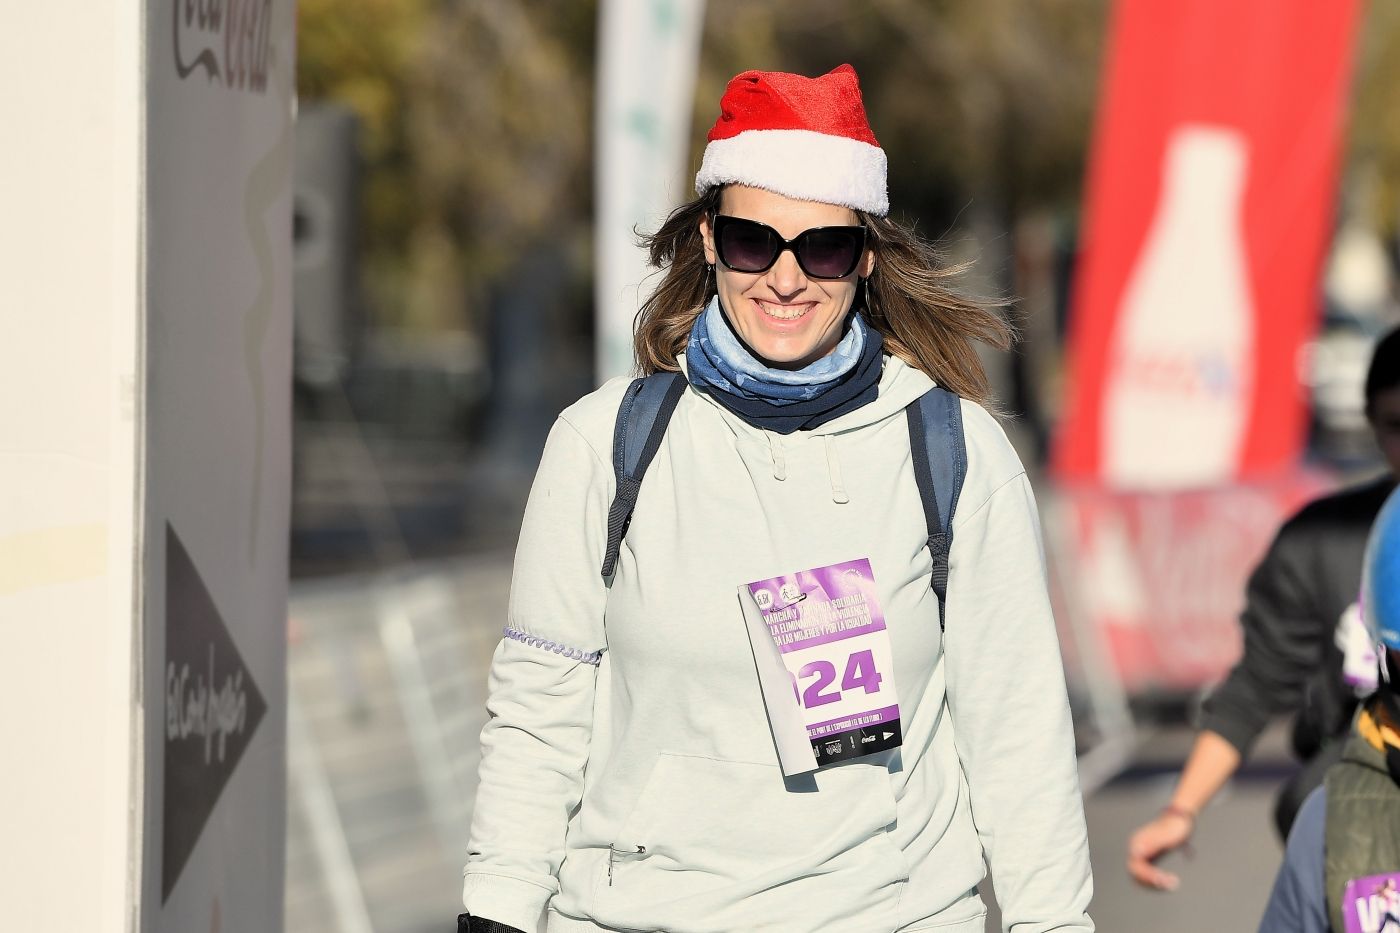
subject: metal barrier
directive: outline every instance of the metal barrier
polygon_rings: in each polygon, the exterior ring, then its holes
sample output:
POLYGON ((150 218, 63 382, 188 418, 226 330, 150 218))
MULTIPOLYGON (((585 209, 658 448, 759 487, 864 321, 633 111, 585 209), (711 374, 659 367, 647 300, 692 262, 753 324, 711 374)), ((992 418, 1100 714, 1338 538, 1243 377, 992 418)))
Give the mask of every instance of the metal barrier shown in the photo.
POLYGON ((293 641, 289 649, 289 692, 293 699, 289 780, 287 930, 335 929, 341 933, 415 933, 444 929, 459 909, 458 894, 479 758, 478 737, 485 720, 486 674, 505 613, 509 560, 504 556, 419 566, 409 572, 299 585, 292 592, 293 641))

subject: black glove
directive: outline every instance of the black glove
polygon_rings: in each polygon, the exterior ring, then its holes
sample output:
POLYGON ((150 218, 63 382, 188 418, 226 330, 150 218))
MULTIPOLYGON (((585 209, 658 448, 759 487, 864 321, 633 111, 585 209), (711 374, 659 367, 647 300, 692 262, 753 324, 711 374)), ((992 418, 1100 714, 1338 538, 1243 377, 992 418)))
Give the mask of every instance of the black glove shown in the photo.
POLYGON ((457 933, 524 933, 514 927, 488 919, 477 917, 470 917, 467 913, 459 914, 457 933))

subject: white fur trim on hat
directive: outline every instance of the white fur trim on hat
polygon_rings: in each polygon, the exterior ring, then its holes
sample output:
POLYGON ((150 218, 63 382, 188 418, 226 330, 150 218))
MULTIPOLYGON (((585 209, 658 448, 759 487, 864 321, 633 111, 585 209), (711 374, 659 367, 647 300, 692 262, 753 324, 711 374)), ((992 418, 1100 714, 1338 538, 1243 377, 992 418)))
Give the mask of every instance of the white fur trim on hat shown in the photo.
POLYGON ((811 130, 749 130, 732 137, 708 142, 695 183, 697 193, 702 194, 712 186, 732 183, 753 186, 796 199, 836 204, 882 216, 888 213, 887 162, 883 149, 859 140, 812 131, 811 130))

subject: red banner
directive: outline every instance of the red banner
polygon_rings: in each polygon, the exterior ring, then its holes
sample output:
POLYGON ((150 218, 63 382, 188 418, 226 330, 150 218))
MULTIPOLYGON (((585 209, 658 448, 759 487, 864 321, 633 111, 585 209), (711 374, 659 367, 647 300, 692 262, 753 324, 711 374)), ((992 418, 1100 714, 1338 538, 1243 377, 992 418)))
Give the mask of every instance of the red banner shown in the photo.
POLYGON ((1298 379, 1298 357, 1318 318, 1320 269, 1329 235, 1359 0, 1118 0, 1113 25, 1090 169, 1081 256, 1075 284, 1069 355, 1070 392, 1054 460, 1059 477, 1124 489, 1152 490, 1200 488, 1278 473, 1297 460, 1304 440, 1306 403, 1298 379))

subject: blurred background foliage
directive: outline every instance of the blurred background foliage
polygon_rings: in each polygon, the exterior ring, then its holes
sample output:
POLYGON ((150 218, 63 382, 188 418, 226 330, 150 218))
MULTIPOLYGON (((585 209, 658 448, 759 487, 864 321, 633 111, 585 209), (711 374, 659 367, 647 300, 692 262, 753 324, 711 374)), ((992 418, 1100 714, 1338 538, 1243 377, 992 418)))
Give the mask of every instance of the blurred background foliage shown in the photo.
POLYGON ((1362 222, 1378 231, 1388 243, 1395 243, 1400 232, 1400 108, 1396 101, 1396 91, 1400 86, 1400 4, 1386 0, 1370 0, 1360 33, 1350 126, 1347 174, 1353 188, 1352 198, 1362 222))
MULTIPOLYGON (((588 291, 596 1, 564 0, 448 2, 444 0, 300 0, 298 90, 303 101, 333 99, 348 104, 361 118, 363 171, 360 269, 371 324, 410 329, 480 329, 487 297, 532 245, 548 240, 568 260, 568 275, 581 295, 588 291)), ((951 230, 973 209, 1002 231, 1012 231, 1021 217, 1046 210, 1071 222, 1077 214, 1110 4, 1105 0, 904 0, 768 2, 709 0, 694 115, 693 166, 727 77, 750 67, 816 74, 849 59, 860 72, 873 124, 891 156, 891 189, 898 209, 935 235, 951 230)), ((1349 177, 1364 179, 1366 220, 1390 240, 1400 213, 1400 116, 1391 90, 1400 85, 1400 3, 1372 2, 1360 34, 1348 163, 1349 177)), ((585 299, 574 309, 584 330, 592 311, 585 299)))
MULTIPOLYGON (((592 108, 597 5, 586 0, 439 2, 432 0, 303 0, 299 5, 299 94, 304 102, 331 98, 349 105, 362 121, 363 186, 360 261, 367 308, 374 325, 415 328, 479 328, 485 298, 533 243, 546 239, 563 247, 580 290, 587 292, 591 207, 592 108)), ((693 164, 727 78, 749 67, 819 73, 849 59, 861 74, 871 118, 891 157, 892 191, 901 210, 928 231, 949 230, 971 203, 1006 221, 1033 209, 1076 210, 1104 30, 1105 0, 1027 4, 1019 0, 882 0, 858 5, 836 0, 787 3, 711 0, 708 5, 694 117, 693 164)), ((585 301, 576 311, 585 322, 592 312, 585 301)))
POLYGON ((430 0, 362 0, 349 4, 323 0, 299 2, 298 92, 303 101, 330 99, 349 105, 362 120, 362 184, 360 266, 371 321, 382 326, 435 329, 479 326, 471 311, 481 306, 483 294, 532 240, 545 236, 571 242, 586 235, 589 206, 590 113, 594 4, 562 0, 525 4, 507 2, 447 3, 430 0))

